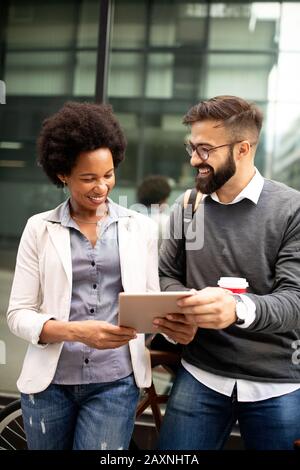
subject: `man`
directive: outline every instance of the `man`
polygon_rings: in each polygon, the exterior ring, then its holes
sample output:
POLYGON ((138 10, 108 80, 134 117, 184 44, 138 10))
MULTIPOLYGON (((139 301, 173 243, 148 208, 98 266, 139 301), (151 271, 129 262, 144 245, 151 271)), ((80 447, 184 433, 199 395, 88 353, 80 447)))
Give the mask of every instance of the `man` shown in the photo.
MULTIPOLYGON (((193 221, 200 210, 203 214, 203 225, 196 230, 203 233, 203 243, 186 250, 186 283, 181 281, 185 267, 176 265, 178 240, 173 230, 182 214, 182 199, 174 208, 170 218, 171 238, 163 243, 160 264, 161 288, 167 290, 197 289, 195 294, 180 301, 181 311, 199 328, 193 342, 184 347, 182 365, 175 382, 164 420, 159 443, 159 449, 222 449, 237 419, 242 437, 247 449, 292 449, 294 440, 300 436, 300 363, 297 351, 300 345, 300 193, 282 184, 263 178, 253 164, 263 119, 261 111, 254 105, 234 96, 219 96, 200 103, 189 110, 183 122, 191 128, 190 141, 185 145, 192 165, 197 171, 196 188, 203 193, 202 201, 196 212, 193 221), (217 286, 217 281, 222 275, 246 278, 249 284, 248 293, 238 296, 217 286)), ((155 321, 159 331, 168 334, 171 319, 155 321)))

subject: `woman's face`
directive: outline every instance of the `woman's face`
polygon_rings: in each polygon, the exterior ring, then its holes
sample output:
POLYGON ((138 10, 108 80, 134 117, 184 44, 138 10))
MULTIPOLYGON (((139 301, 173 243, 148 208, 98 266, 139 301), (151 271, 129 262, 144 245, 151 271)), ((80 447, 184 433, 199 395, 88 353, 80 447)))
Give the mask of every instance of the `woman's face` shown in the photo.
POLYGON ((69 176, 65 175, 58 175, 61 180, 66 182, 71 196, 71 203, 72 209, 76 212, 86 211, 90 213, 95 213, 100 206, 105 203, 109 193, 113 188, 115 184, 115 177, 113 160, 111 151, 107 148, 100 148, 92 151, 86 151, 79 154, 76 164, 69 176))

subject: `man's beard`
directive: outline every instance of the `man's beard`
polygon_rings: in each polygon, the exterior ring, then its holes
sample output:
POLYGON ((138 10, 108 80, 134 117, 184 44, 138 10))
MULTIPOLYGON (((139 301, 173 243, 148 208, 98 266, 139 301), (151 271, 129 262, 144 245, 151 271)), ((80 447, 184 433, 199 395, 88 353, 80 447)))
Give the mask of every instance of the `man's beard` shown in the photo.
POLYGON ((204 194, 211 194, 218 190, 235 174, 236 170, 236 165, 233 156, 233 151, 234 150, 230 149, 226 162, 222 166, 222 167, 215 172, 213 168, 209 165, 204 163, 201 164, 197 167, 197 175, 195 179, 196 185, 197 190, 204 194), (205 168, 210 169, 211 173, 207 176, 201 176, 198 172, 200 168, 204 169, 205 168))

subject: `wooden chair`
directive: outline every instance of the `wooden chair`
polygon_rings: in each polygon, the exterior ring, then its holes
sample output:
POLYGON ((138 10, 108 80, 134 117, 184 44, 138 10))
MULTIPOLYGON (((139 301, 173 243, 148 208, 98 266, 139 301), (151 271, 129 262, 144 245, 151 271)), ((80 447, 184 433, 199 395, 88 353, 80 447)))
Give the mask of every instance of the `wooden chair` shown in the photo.
MULTIPOLYGON (((161 412, 160 405, 166 403, 168 399, 168 394, 158 394, 156 390, 155 386, 152 379, 151 387, 145 388, 144 391, 145 395, 140 402, 137 408, 136 418, 138 417, 149 407, 151 408, 156 429, 157 434, 160 429, 162 421, 162 416, 161 412)), ((151 365, 152 369, 159 366, 163 367, 167 371, 172 374, 173 374, 174 369, 178 367, 180 363, 180 354, 175 352, 164 351, 154 350, 150 350, 151 360, 151 365)))

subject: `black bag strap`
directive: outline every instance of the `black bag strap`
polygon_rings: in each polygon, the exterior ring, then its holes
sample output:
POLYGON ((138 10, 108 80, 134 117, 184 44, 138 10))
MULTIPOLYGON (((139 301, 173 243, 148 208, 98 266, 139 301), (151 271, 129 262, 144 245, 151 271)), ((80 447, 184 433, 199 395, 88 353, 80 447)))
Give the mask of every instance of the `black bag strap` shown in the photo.
POLYGON ((182 233, 184 240, 186 237, 186 235, 189 225, 193 218, 195 212, 198 206, 198 203, 196 207, 196 202, 198 202, 199 198, 199 193, 196 188, 191 189, 193 190, 187 190, 184 197, 183 212, 183 228, 182 233), (187 197, 187 201, 186 203, 186 199, 187 197))
POLYGON ((196 190, 196 188, 191 189, 193 190, 188 190, 185 192, 182 209, 182 230, 181 239, 178 241, 175 259, 175 261, 180 269, 182 269, 182 273, 181 280, 184 285, 186 282, 186 251, 185 247, 186 243, 186 236, 188 228, 190 224, 202 198, 202 194, 196 190))

